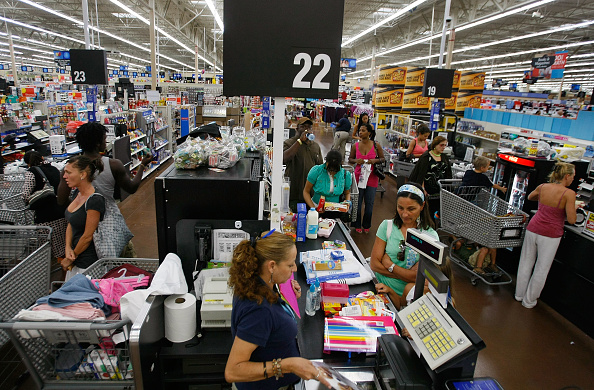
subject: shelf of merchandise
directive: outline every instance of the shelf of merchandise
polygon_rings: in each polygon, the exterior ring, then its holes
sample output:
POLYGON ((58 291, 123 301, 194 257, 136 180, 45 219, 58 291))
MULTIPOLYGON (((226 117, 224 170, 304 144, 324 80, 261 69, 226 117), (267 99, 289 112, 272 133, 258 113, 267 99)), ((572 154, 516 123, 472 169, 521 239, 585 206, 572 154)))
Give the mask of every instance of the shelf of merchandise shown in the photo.
POLYGON ((143 136, 139 136, 132 139, 130 139, 130 143, 141 140, 142 139, 146 137, 146 134, 141 135, 143 136))
POLYGON ((168 145, 169 143, 170 142, 165 142, 165 143, 155 148, 155 151, 159 150, 168 145))
POLYGON ((134 156, 135 155, 144 149, 145 148, 144 146, 142 147, 137 149, 131 152, 131 156, 134 156))
POLYGON ((160 128, 155 130, 156 133, 160 132, 170 127, 168 126, 170 125, 166 125, 161 127, 160 128))
POLYGON ((501 140, 497 139, 496 140, 494 139, 485 137, 470 133, 459 131, 455 134, 459 135, 468 136, 476 138, 483 140, 492 142, 497 143, 501 140))
POLYGON ((140 159, 137 163, 131 166, 130 170, 134 170, 136 168, 141 164, 141 160, 140 159))
POLYGON ((159 168, 165 162, 173 156, 170 155, 151 168, 147 171, 143 173, 143 177, 142 178, 143 180, 147 177, 153 172, 159 168))

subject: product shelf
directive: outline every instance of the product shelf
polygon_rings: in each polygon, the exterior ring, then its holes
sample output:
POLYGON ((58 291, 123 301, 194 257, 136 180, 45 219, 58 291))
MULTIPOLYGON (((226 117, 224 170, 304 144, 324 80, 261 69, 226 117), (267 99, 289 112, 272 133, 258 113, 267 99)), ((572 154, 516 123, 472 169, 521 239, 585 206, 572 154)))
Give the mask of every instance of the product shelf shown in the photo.
POLYGON ((147 171, 143 173, 143 177, 142 178, 144 179, 149 176, 152 172, 156 170, 166 161, 172 157, 173 156, 168 156, 158 164, 152 167, 152 168, 147 171))
POLYGON ((169 142, 165 142, 165 143, 155 148, 155 151, 159 150, 168 145, 169 142))
POLYGON ((458 130, 457 135, 461 135, 468 136, 496 143, 499 143, 500 140, 498 138, 497 140, 481 136, 470 133, 463 132, 458 130))
POLYGON ((143 135, 132 139, 130 139, 130 141, 131 143, 137 141, 146 137, 146 134, 143 135))
POLYGON ((167 129, 169 126, 170 125, 166 125, 162 127, 158 129, 157 128, 155 132, 157 132, 157 133, 162 131, 163 130, 167 129))

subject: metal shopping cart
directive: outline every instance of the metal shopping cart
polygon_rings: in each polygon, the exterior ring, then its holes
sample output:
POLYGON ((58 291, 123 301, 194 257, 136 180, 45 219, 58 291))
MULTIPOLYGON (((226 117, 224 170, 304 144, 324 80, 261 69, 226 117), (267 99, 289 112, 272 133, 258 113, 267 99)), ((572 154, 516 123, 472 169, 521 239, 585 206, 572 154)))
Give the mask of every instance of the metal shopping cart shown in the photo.
MULTIPOLYGON (((24 227, 0 226, 0 319, 6 320, 11 318, 21 309, 32 305, 38 297, 46 295, 49 290, 50 283, 51 239, 51 227, 31 226, 24 227)), ((15 382, 26 370, 7 332, 0 330, 0 388, 12 388, 15 382)))
MULTIPOLYGON (((440 229, 447 234, 466 239, 488 248, 505 248, 522 246, 528 214, 509 204, 483 187, 461 186, 462 181, 457 179, 439 180, 441 212, 440 221, 441 225, 440 229)), ((457 257, 454 250, 450 250, 450 255, 453 261, 472 274, 471 280, 474 285, 479 278, 488 284, 505 284, 511 282, 511 277, 504 271, 500 269, 498 275, 482 275, 474 272, 472 266, 465 260, 457 257)))
POLYGON ((22 195, 24 190, 25 174, 0 174, 0 224, 21 225, 32 225, 34 222, 34 212, 28 208, 22 195))
MULTIPOLYGON (((44 389, 87 388, 107 387, 124 389, 133 387, 134 382, 133 377, 134 373, 128 339, 131 323, 126 320, 76 321, 47 321, 41 322, 6 320, 0 323, 0 329, 8 330, 12 341, 37 386, 44 389)), ((126 263, 154 273, 158 267, 158 259, 121 259, 101 259, 86 269, 85 274, 93 278, 100 278, 108 271, 126 263)), ((48 293, 35 294, 35 300, 48 293)), ((45 274, 49 275, 49 266, 45 274)))

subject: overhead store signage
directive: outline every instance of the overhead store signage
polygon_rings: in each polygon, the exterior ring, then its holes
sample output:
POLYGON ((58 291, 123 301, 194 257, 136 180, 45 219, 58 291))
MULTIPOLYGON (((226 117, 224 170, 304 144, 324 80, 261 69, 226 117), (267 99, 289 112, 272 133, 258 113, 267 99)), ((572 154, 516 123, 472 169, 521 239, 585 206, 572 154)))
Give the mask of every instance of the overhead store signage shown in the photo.
POLYGON ((275 0, 225 0, 224 5, 224 47, 225 81, 223 85, 223 93, 227 96, 245 95, 264 96, 325 98, 336 98, 338 91, 344 7, 344 0, 301 0, 289 3, 275 0))
POLYGON ((356 71, 356 59, 350 58, 341 58, 340 69, 343 72, 351 72, 356 71))
POLYGON ((60 67, 65 67, 70 65, 70 52, 68 51, 54 51, 54 60, 56 64, 60 67))
POLYGON ((532 160, 530 160, 510 155, 504 154, 498 154, 498 157, 502 160, 507 161, 518 164, 519 165, 530 167, 534 167, 536 163, 532 160))
POLYGON ((566 51, 559 51, 554 53, 546 54, 540 57, 533 58, 531 62, 531 78, 558 79, 563 78, 565 65, 567 60, 568 52, 566 51))
POLYGON ((107 54, 105 50, 70 49, 70 55, 71 75, 73 84, 108 84, 107 54))
POLYGON ((423 97, 440 98, 451 98, 452 88, 454 78, 455 70, 449 69, 426 68, 425 71, 422 94, 423 97))

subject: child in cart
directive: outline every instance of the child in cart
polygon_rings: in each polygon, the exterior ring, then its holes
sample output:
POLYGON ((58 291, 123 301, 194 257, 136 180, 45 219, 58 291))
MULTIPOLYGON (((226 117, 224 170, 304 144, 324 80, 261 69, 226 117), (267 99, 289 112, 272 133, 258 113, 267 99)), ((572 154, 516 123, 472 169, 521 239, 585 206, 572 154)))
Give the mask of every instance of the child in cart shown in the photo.
POLYGON ((463 239, 458 239, 454 245, 454 255, 461 260, 467 262, 476 274, 481 276, 485 276, 488 274, 493 274, 497 275, 501 272, 496 265, 496 254, 497 252, 495 248, 482 247, 477 244, 470 243, 463 239))
MULTIPOLYGON (((455 253, 463 260, 467 261, 473 268, 473 272, 481 276, 485 276, 486 274, 499 273, 497 266, 495 265, 496 257, 496 248, 479 247, 478 245, 469 245, 460 241, 456 241, 455 253)), ((507 191, 507 188, 493 183, 485 173, 489 170, 490 160, 482 156, 477 156, 474 161, 474 169, 466 171, 459 189, 460 194, 464 193, 463 187, 479 187, 494 188, 504 193, 507 191)))

